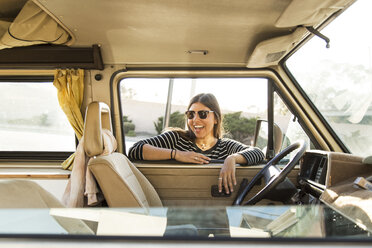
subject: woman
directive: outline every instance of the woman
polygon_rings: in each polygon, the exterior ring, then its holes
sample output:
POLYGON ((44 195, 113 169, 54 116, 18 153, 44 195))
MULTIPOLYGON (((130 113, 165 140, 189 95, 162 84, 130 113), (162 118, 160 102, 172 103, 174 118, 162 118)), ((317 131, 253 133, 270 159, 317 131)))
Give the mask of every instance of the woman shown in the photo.
POLYGON ((211 159, 217 159, 224 160, 224 164, 220 171, 218 181, 219 192, 222 192, 222 184, 227 194, 234 191, 234 185, 236 185, 235 168, 236 164, 244 164, 249 165, 256 164, 264 159, 264 154, 259 148, 247 146, 239 142, 225 138, 222 139, 222 114, 217 100, 214 95, 201 93, 193 97, 190 102, 186 112, 187 122, 187 130, 179 129, 165 132, 157 136, 137 142, 133 146, 129 151, 129 157, 138 160, 161 160, 174 159, 181 162, 200 164, 208 164, 211 159))

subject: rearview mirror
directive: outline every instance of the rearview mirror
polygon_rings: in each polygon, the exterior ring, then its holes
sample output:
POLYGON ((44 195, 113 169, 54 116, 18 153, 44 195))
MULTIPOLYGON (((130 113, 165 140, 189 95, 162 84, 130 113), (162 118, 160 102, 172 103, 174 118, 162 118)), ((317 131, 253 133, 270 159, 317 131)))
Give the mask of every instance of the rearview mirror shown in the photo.
MULTIPOLYGON (((261 149, 266 154, 267 147, 268 143, 268 122, 265 120, 257 120, 256 122, 256 126, 254 136, 253 145, 261 149)), ((273 134, 274 150, 275 154, 279 153, 281 149, 283 140, 283 133, 279 126, 278 125, 274 123, 273 134)))

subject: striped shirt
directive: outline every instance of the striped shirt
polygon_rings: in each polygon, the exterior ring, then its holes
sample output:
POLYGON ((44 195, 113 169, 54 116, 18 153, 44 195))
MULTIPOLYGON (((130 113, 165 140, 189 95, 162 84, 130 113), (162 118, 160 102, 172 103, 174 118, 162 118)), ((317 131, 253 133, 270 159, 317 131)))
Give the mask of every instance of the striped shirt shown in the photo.
POLYGON ((182 151, 191 151, 195 152, 200 153, 214 160, 222 160, 226 159, 229 155, 237 153, 245 157, 247 161, 246 165, 250 165, 257 164, 263 160, 264 156, 263 152, 258 148, 245 145, 239 142, 227 138, 219 139, 215 145, 208 150, 204 151, 197 147, 195 143, 191 141, 180 136, 178 132, 174 131, 168 131, 156 136, 142 140, 136 143, 130 148, 129 153, 129 158, 136 160, 143 160, 143 145, 148 144, 160 148, 174 149, 182 151))

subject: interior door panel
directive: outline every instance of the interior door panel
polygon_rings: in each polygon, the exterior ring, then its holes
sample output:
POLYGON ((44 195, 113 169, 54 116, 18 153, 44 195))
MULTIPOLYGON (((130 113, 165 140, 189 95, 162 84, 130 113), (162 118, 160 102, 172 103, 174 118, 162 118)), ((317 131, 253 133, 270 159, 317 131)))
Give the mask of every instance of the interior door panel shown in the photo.
MULTIPOLYGON (((246 178, 250 181, 264 165, 246 166, 238 166, 236 171, 237 183, 231 196, 212 197, 211 192, 212 185, 217 185, 219 172, 222 164, 199 165, 171 164, 167 163, 162 164, 145 162, 146 163, 134 163, 139 170, 143 173, 155 188, 165 206, 230 206, 233 202, 243 178, 246 178)), ((260 185, 255 186, 251 192, 247 195, 246 199, 250 198, 260 190, 263 186, 263 181, 260 185)), ((289 178, 296 184, 296 178, 298 174, 298 168, 296 168, 289 174, 289 178)))

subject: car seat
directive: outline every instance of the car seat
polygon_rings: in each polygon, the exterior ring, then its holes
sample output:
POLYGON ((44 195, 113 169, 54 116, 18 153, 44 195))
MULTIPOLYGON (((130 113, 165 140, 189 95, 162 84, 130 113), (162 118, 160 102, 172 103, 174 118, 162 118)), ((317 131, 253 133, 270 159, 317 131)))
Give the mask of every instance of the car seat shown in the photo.
POLYGON ((102 130, 107 129, 112 132, 110 109, 107 104, 100 102, 93 102, 88 105, 85 116, 84 135, 84 148, 86 155, 93 158, 88 162, 88 167, 93 174, 104 196, 109 207, 161 207, 162 203, 155 189, 147 179, 131 162, 126 156, 118 152, 114 152, 108 155, 97 156, 103 152, 103 145, 102 130))

